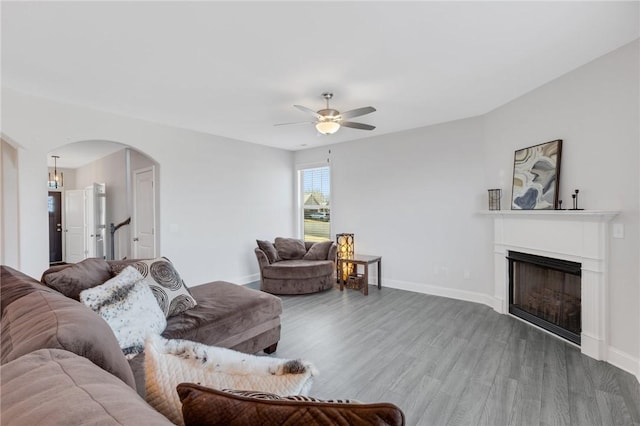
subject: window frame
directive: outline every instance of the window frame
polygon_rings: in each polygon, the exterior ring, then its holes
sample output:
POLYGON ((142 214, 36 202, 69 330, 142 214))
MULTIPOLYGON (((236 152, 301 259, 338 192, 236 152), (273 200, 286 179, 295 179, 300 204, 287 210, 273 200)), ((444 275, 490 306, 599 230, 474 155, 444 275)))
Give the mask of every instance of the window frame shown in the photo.
POLYGON ((304 191, 303 178, 305 170, 321 168, 327 168, 329 175, 329 207, 330 217, 328 222, 329 228, 329 234, 328 239, 332 241, 332 218, 333 214, 332 207, 332 195, 333 189, 332 168, 328 161, 321 162, 316 162, 297 164, 295 168, 297 192, 297 197, 295 209, 296 225, 296 231, 299 239, 304 240, 305 236, 304 229, 304 191))

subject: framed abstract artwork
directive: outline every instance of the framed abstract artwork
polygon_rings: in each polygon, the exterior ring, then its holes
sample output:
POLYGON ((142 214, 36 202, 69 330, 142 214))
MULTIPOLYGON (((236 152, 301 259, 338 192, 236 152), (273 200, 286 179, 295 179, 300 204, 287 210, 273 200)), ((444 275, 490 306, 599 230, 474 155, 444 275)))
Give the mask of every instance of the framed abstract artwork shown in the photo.
POLYGON ((558 208, 558 194, 562 145, 562 140, 555 140, 515 151, 511 210, 533 210, 554 209, 558 208))

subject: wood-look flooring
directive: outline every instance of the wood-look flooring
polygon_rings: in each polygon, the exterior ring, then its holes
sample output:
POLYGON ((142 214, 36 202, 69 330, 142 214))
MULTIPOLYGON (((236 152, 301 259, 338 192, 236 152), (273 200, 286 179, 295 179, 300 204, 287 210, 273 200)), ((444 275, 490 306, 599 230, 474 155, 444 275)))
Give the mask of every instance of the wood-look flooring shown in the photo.
MULTIPOLYGON (((273 356, 284 358, 301 358, 313 362, 320 372, 312 387, 311 396, 327 399, 354 399, 364 402, 385 401, 395 403, 404 411, 408 425, 640 425, 640 385, 634 376, 608 364, 582 355, 576 347, 507 315, 500 315, 485 305, 387 288, 370 287, 367 297, 354 290, 340 291, 336 289, 310 295, 282 296, 283 307, 281 340, 273 356)), ((258 288, 258 283, 251 283, 249 287, 258 288)))

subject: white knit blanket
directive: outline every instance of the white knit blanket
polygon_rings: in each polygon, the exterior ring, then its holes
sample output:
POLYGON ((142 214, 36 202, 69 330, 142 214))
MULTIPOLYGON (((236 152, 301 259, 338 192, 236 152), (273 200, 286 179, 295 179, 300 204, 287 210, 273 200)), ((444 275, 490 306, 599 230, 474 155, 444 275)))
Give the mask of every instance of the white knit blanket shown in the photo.
POLYGON ((289 360, 263 356, 251 355, 223 348, 208 346, 199 343, 183 340, 169 340, 156 335, 148 337, 145 345, 146 401, 178 426, 183 424, 181 405, 176 389, 177 385, 184 382, 193 383, 218 389, 227 389, 261 391, 272 393, 283 396, 294 395, 308 395, 314 377, 318 372, 311 363, 299 360, 289 360))

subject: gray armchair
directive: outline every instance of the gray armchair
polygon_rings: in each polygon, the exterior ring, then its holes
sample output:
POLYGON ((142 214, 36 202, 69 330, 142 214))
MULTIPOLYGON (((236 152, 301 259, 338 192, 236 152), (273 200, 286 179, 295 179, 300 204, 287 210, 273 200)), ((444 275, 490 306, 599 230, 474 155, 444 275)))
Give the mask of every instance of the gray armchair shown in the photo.
POLYGON ((304 242, 300 240, 288 238, 275 238, 275 245, 268 241, 258 241, 258 246, 255 250, 256 257, 259 265, 261 278, 260 290, 275 294, 302 294, 318 292, 332 288, 335 284, 337 249, 336 243, 331 241, 317 242, 304 242))

